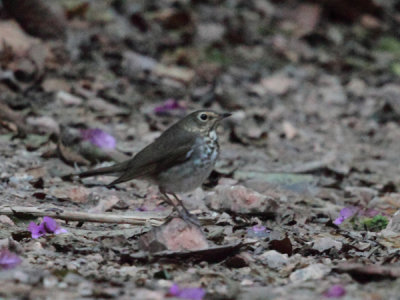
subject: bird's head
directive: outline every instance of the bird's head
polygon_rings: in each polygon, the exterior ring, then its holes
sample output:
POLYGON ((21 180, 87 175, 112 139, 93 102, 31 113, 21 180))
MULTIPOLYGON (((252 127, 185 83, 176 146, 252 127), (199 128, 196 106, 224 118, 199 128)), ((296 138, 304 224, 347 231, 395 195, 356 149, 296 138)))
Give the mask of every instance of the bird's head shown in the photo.
POLYGON ((231 115, 230 113, 218 113, 214 111, 210 110, 199 110, 188 115, 181 121, 183 126, 185 130, 192 132, 196 132, 202 135, 208 135, 210 132, 215 130, 220 121, 227 117, 231 115))

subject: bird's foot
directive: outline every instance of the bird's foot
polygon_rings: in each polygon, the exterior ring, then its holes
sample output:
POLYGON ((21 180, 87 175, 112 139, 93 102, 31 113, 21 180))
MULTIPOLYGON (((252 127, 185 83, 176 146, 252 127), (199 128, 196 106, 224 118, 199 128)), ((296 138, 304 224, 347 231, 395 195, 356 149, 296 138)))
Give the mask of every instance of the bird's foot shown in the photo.
POLYGON ((189 223, 193 223, 192 224, 198 227, 200 227, 200 223, 197 217, 194 215, 184 211, 185 210, 182 210, 178 212, 180 216, 185 222, 189 223))

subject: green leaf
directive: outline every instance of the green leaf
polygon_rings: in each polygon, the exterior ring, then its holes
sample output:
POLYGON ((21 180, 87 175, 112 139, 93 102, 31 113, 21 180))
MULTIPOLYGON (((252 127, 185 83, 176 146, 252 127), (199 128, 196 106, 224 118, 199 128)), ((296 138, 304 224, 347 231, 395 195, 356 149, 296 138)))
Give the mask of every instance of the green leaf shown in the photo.
POLYGON ((387 217, 380 215, 378 215, 372 218, 366 218, 361 221, 361 223, 365 229, 366 228, 369 231, 380 231, 386 228, 388 224, 388 220, 387 217))

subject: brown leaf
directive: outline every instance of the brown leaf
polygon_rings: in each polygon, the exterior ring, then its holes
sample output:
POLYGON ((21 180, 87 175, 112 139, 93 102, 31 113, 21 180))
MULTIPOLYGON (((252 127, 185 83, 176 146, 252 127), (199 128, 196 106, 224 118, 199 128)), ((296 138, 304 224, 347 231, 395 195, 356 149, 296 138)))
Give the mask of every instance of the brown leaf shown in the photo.
POLYGON ((287 255, 291 256, 293 251, 293 247, 291 242, 289 238, 286 236, 284 239, 280 240, 274 240, 270 241, 269 245, 269 249, 274 250, 275 250, 280 253, 285 254, 289 254, 287 255))
POLYGON ((353 279, 361 283, 365 283, 373 281, 379 281, 387 279, 395 279, 400 277, 400 267, 388 265, 388 266, 381 265, 375 264, 366 264, 368 265, 357 263, 342 263, 333 269, 341 273, 347 273, 351 275, 353 279))
POLYGON ((72 164, 76 163, 80 165, 86 165, 86 166, 90 165, 90 161, 84 158, 83 156, 76 152, 71 149, 64 146, 60 140, 57 145, 57 149, 59 154, 64 161, 70 164, 72 164))
POLYGON ((3 0, 3 6, 12 17, 14 17, 25 31, 34 36, 47 39, 59 39, 65 37, 66 23, 63 14, 59 11, 53 9, 41 0, 3 0))

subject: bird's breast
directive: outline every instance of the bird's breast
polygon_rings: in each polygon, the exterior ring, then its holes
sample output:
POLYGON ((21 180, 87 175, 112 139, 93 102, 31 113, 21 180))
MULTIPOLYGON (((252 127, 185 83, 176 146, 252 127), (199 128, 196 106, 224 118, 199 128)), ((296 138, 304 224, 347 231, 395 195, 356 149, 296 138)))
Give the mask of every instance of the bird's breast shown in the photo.
POLYGON ((186 155, 186 161, 160 173, 157 179, 158 185, 164 190, 168 192, 185 192, 193 190, 204 182, 211 172, 218 157, 219 151, 219 147, 216 140, 209 138, 199 137, 194 144, 191 150, 186 155))
POLYGON ((214 165, 214 164, 218 157, 219 153, 219 146, 217 140, 214 139, 209 137, 205 137, 198 145, 196 151, 194 151, 192 159, 193 159, 195 165, 203 166, 214 165))

